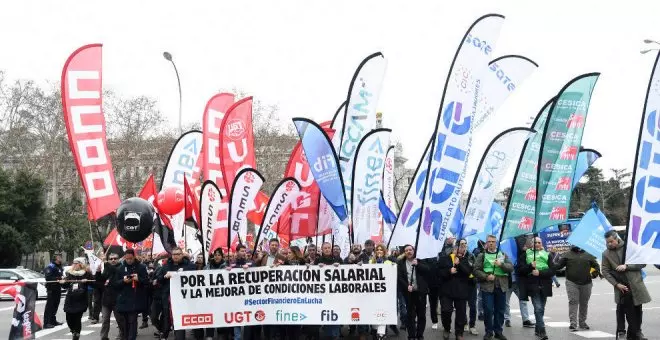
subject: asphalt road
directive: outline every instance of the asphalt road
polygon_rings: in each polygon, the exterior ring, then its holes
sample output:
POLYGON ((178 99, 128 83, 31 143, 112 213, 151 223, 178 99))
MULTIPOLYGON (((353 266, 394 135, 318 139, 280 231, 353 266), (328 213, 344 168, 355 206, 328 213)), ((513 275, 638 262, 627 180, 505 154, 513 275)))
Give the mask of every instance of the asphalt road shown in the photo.
MULTIPOLYGON (((613 299, 613 288, 604 280, 597 280, 594 285, 593 292, 590 303, 588 323, 591 327, 591 331, 573 332, 568 331, 568 306, 565 288, 564 279, 560 278, 562 286, 554 291, 554 296, 548 300, 546 308, 546 326, 550 339, 614 339, 615 323, 615 305, 613 299)), ((648 339, 660 340, 660 271, 652 267, 648 269, 648 275, 645 281, 653 300, 651 303, 644 305, 643 330, 648 339)), ((522 328, 520 315, 515 295, 512 299, 512 328, 505 328, 504 334, 510 339, 534 339, 534 328, 522 328)), ((8 335, 13 310, 13 302, 4 300, 0 304, 0 338, 8 335)), ((71 335, 65 324, 55 328, 41 331, 36 334, 37 339, 71 339, 71 335)), ((85 313, 81 339, 99 339, 100 324, 90 325, 85 313)), ((427 318, 427 329, 425 333, 425 339, 436 339, 441 337, 441 330, 431 330, 430 318, 427 318)), ((153 339, 153 328, 139 330, 138 339, 153 339)), ((484 331, 483 322, 476 324, 481 335, 477 336, 466 335, 466 339, 481 339, 484 331)), ((45 304, 43 299, 37 302, 37 311, 42 317, 45 304)), ((64 321, 65 317, 62 311, 63 300, 58 313, 58 321, 64 321)), ((402 331, 399 337, 390 337, 390 339, 406 339, 406 333, 402 331)), ((116 328, 111 326, 111 340, 116 336, 116 328)), ((187 338, 193 339, 191 331, 187 338)), ((534 311, 529 304, 530 312, 534 311)))

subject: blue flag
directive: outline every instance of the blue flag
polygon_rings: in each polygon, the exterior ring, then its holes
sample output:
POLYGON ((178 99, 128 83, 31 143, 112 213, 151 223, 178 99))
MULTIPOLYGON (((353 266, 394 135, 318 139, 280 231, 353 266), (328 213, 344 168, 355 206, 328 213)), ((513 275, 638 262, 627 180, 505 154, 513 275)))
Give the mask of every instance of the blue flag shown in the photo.
POLYGON ((319 125, 309 119, 301 118, 292 118, 300 138, 304 153, 310 167, 311 172, 319 187, 321 193, 330 205, 341 221, 345 221, 347 217, 346 199, 344 195, 344 191, 342 177, 338 165, 338 160, 334 149, 330 140, 319 125))
POLYGON ((512 238, 504 240, 500 244, 500 251, 501 251, 506 254, 513 264, 514 266, 517 265, 518 250, 516 241, 512 238))
POLYGON ((390 224, 390 225, 395 223, 397 218, 395 214, 392 211, 387 205, 383 197, 382 190, 379 199, 379 209, 385 222, 385 223, 390 224))
POLYGON ((453 218, 451 224, 449 228, 449 230, 455 237, 462 238, 462 232, 464 215, 461 209, 456 209, 456 213, 453 218))
POLYGON ((587 211, 576 228, 571 233, 567 240, 567 242, 584 250, 599 259, 606 248, 604 233, 612 229, 611 225, 607 219, 597 207, 595 204, 592 204, 592 208, 587 211))
POLYGON ((579 152, 574 174, 572 188, 575 188, 579 181, 586 172, 589 167, 598 159, 602 156, 598 151, 590 149, 585 149, 579 152))

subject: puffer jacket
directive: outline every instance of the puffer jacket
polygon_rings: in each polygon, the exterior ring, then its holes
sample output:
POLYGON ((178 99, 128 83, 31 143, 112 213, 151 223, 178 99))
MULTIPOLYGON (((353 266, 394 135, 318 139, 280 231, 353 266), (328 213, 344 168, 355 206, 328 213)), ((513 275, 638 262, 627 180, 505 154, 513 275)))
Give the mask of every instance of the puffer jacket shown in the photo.
POLYGON ((89 280, 89 282, 68 282, 63 285, 67 290, 63 311, 66 313, 83 313, 87 310, 88 304, 88 289, 94 282, 91 273, 85 270, 76 271, 69 269, 65 274, 65 280, 70 281, 85 280, 89 280))

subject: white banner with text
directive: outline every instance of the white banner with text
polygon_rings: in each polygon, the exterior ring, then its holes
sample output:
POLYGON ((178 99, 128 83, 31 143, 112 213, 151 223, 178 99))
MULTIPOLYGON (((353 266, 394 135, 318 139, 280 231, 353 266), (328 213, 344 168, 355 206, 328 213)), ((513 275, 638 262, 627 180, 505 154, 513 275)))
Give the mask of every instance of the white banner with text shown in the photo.
POLYGON ((366 265, 318 266, 293 266, 263 267, 246 269, 189 271, 173 273, 170 283, 172 314, 175 329, 188 329, 256 325, 291 324, 309 324, 313 325, 334 324, 344 325, 357 324, 397 324, 397 272, 395 263, 366 265))

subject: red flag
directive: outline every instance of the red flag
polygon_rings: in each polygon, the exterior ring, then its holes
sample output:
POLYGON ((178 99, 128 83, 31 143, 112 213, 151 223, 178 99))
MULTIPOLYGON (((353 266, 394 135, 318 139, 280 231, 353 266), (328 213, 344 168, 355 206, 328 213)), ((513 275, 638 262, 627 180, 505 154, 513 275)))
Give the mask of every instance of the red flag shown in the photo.
POLYGON ((198 197, 190 186, 186 177, 184 177, 184 187, 185 195, 184 193, 185 211, 185 220, 191 220, 195 223, 197 228, 199 229, 201 225, 200 220, 199 202, 198 197))
MULTIPOLYGON (((291 208, 287 209, 281 216, 276 230, 281 240, 283 239, 287 243, 294 239, 313 236, 317 235, 318 214, 319 208, 319 202, 321 195, 319 188, 313 177, 308 163, 303 153, 303 149, 300 142, 298 142, 292 152, 285 172, 284 177, 293 177, 300 183, 301 187, 300 193, 296 201, 292 203, 291 208)), ((325 122, 320 124, 331 139, 334 134, 334 130, 330 128, 330 122, 325 122)), ((319 235, 330 234, 332 230, 328 229, 319 235)))
POLYGON ((252 97, 248 97, 240 100, 233 104, 229 109, 223 120, 220 132, 221 169, 224 175, 224 184, 227 189, 234 183, 234 179, 239 171, 243 168, 256 168, 256 157, 254 149, 254 139, 252 121, 252 97))
POLYGON ((93 44, 81 47, 71 54, 64 66, 61 79, 61 91, 64 119, 71 151, 86 194, 88 207, 88 218, 93 221, 114 211, 119 206, 120 201, 113 171, 110 155, 107 148, 105 119, 102 108, 102 44, 93 44))
POLYGON ((120 247, 124 250, 129 249, 133 249, 135 248, 135 244, 127 241, 121 237, 118 233, 116 228, 111 230, 104 241, 104 247, 110 247, 115 246, 120 247))
POLYGON ((150 202, 154 207, 157 212, 159 212, 159 216, 164 225, 168 227, 171 231, 173 229, 169 217, 165 214, 160 214, 158 207, 158 202, 157 198, 158 192, 156 188, 155 180, 153 174, 150 174, 149 177, 143 186, 138 195, 138 197, 142 198, 150 202))
POLYGON ((234 102, 235 98, 233 94, 227 93, 221 93, 215 95, 207 102, 203 119, 203 133, 202 156, 203 162, 202 166, 204 179, 213 181, 220 191, 223 198, 228 196, 223 175, 221 163, 220 139, 220 132, 223 120, 227 112, 234 102))

